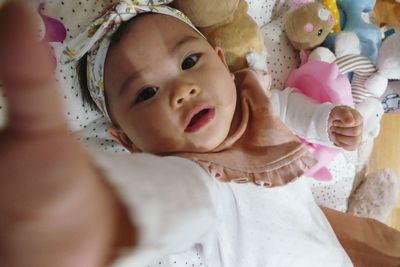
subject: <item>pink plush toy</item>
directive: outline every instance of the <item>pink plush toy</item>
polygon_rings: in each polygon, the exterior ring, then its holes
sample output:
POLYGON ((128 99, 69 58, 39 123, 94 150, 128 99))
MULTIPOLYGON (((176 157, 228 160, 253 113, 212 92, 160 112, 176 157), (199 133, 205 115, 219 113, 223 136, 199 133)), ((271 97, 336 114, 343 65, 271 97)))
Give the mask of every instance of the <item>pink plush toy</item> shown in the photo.
MULTIPOLYGON (((39 2, 37 7, 38 19, 40 27, 39 30, 39 37, 41 41, 52 43, 62 43, 66 39, 67 33, 65 26, 62 22, 54 18, 48 16, 44 14, 45 7, 46 3, 44 2, 39 2)), ((57 60, 55 56, 49 45, 49 51, 53 56, 53 60, 54 70, 57 66, 57 60)))
POLYGON ((43 11, 45 7, 45 3, 43 2, 41 3, 40 3, 38 8, 38 12, 43 21, 45 34, 44 39, 49 42, 63 42, 66 38, 67 33, 63 23, 60 21, 54 18, 47 16, 43 13, 43 11))
MULTIPOLYGON (((340 73, 336 64, 332 64, 321 61, 309 61, 291 73, 285 85, 288 87, 292 87, 296 88, 301 92, 319 103, 330 102, 334 104, 347 105, 353 107, 353 100, 351 90, 351 85, 347 77, 340 73)), ((327 181, 332 179, 332 175, 326 167, 327 165, 341 150, 340 148, 327 147, 323 145, 310 143, 303 139, 302 140, 309 148, 311 154, 318 162, 314 167, 308 170, 305 174, 316 179, 316 180, 327 181)))

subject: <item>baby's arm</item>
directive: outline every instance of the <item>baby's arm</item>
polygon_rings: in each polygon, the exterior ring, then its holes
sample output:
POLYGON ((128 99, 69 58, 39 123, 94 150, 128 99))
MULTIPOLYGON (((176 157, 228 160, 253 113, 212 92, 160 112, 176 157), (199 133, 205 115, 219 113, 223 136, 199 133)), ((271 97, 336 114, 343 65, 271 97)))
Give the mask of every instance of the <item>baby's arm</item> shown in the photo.
POLYGON ((286 124, 295 134, 304 138, 311 142, 331 146, 335 145, 348 150, 352 150, 356 149, 361 141, 362 125, 363 120, 361 115, 353 108, 341 106, 335 106, 330 103, 317 104, 311 99, 299 92, 290 88, 288 88, 282 91, 278 90, 272 90, 272 94, 271 99, 274 106, 274 110, 286 124))
POLYGON ((188 242, 192 242, 210 224, 213 214, 207 183, 209 178, 202 169, 183 160, 152 158, 148 156, 114 159, 114 155, 97 154, 96 162, 100 170, 79 143, 68 132, 53 74, 52 61, 44 45, 36 42, 36 34, 31 13, 17 1, 11 1, 0 8, 0 83, 4 85, 8 106, 8 124, 0 133, 0 266, 61 267, 91 267, 108 266, 118 255, 120 248, 129 248, 137 253, 131 262, 143 262, 168 250, 178 249, 185 233, 188 242), (117 196, 116 191, 123 195, 123 203, 117 196), (125 171, 124 177, 117 171, 125 171), (103 179, 108 176, 110 184, 103 179), (128 175, 127 170, 124 166, 130 166, 128 175))
POLYGON ((130 218, 134 218, 134 222, 139 234, 137 247, 128 248, 115 266, 145 266, 156 258, 188 249, 201 239, 201 237, 213 227, 216 216, 214 201, 216 182, 200 166, 189 160, 175 157, 160 157, 144 153, 128 155, 119 155, 97 151, 91 151, 92 157, 105 175, 106 179, 112 184, 128 211, 130 218))

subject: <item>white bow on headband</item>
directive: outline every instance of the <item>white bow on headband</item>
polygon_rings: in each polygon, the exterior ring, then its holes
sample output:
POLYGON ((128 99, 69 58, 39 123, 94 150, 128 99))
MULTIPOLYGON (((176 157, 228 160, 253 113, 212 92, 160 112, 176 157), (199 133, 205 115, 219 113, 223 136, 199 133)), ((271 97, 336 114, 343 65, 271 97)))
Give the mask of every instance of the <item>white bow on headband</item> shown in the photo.
POLYGON ((86 31, 80 34, 69 42, 64 49, 61 58, 61 62, 65 64, 70 62, 77 61, 87 54, 87 79, 88 89, 92 98, 98 107, 111 123, 111 119, 107 110, 104 89, 104 67, 107 54, 110 44, 112 35, 118 30, 122 22, 126 22, 142 13, 155 13, 172 16, 187 24, 201 34, 183 13, 166 5, 174 0, 121 0, 112 5, 88 27, 86 31))

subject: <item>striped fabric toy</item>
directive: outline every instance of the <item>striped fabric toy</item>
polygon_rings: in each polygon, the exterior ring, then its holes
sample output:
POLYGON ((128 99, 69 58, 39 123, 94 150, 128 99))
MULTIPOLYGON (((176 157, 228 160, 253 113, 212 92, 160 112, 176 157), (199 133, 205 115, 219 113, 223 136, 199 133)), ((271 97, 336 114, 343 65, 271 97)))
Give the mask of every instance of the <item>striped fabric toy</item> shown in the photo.
POLYGON ((377 71, 375 65, 367 58, 361 55, 353 54, 349 54, 336 59, 335 62, 338 65, 340 73, 346 73, 353 72, 353 75, 351 83, 352 85, 352 94, 354 103, 359 103, 364 101, 368 97, 374 96, 376 95, 365 88, 365 83, 367 79, 377 71))
POLYGON ((332 31, 334 33, 340 32, 341 31, 340 20, 339 10, 337 5, 336 0, 322 0, 321 3, 330 11, 333 16, 334 20, 334 25, 332 31))

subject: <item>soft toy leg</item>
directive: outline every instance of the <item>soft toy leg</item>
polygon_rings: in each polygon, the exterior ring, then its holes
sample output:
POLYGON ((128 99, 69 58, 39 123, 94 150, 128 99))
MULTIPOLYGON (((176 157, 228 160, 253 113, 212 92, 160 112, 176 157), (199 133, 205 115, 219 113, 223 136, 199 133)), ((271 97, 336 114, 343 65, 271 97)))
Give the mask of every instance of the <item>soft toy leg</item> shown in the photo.
POLYGON ((398 178, 392 170, 388 169, 384 169, 369 174, 364 179, 352 195, 349 201, 348 213, 358 216, 375 219, 385 223, 392 210, 395 206, 399 192, 398 178))

